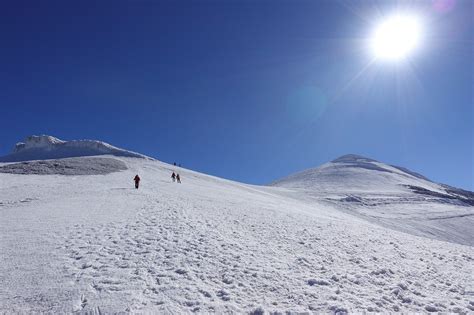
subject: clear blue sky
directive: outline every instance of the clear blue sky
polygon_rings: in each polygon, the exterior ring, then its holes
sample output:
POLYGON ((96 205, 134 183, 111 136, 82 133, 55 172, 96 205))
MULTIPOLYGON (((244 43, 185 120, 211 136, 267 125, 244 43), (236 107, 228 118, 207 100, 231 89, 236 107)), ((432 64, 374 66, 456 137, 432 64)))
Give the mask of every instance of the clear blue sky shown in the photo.
POLYGON ((206 173, 250 183, 264 184, 293 172, 316 166, 346 153, 354 153, 410 168, 436 181, 474 190, 473 35, 473 1, 447 0, 447 10, 436 10, 431 0, 402 8, 423 16, 424 37, 420 48, 405 62, 369 62, 374 58, 367 46, 367 38, 379 18, 395 11, 400 1, 266 1, 262 0, 170 1, 135 0, 125 1, 33 1, 2 1, 0 7, 1 59, 0 88, 0 155, 7 154, 16 142, 31 134, 50 134, 66 140, 86 138, 101 140, 206 173))

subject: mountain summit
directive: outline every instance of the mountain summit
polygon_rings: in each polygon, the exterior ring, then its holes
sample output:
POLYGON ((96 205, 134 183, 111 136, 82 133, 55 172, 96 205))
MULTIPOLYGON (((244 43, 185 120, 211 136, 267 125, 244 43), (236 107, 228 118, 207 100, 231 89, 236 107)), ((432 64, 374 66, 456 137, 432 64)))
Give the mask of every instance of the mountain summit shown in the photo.
POLYGON ((103 155, 111 155, 127 157, 145 158, 150 159, 147 156, 134 152, 122 149, 101 141, 95 140, 79 140, 65 141, 49 135, 41 135, 39 136, 33 135, 28 137, 22 142, 16 144, 11 154, 5 156, 0 158, 0 162, 13 162, 33 160, 54 159, 72 157, 103 155))
POLYGON ((474 192, 467 191, 431 181, 422 175, 402 167, 395 166, 380 162, 373 159, 353 154, 348 154, 317 167, 305 170, 275 181, 271 185, 302 194, 308 199, 323 201, 331 204, 342 210, 372 222, 417 235, 429 237, 434 234, 440 239, 459 242, 465 244, 472 244, 473 235, 472 228, 474 221, 474 192))
POLYGON ((351 193, 362 192, 398 192, 403 185, 414 185, 419 186, 425 189, 434 190, 441 193, 445 192, 445 189, 420 174, 409 170, 405 168, 383 163, 373 159, 353 154, 348 154, 333 160, 318 167, 305 170, 288 176, 271 183, 272 186, 313 190, 331 192, 340 192, 351 193))
POLYGON ((373 159, 353 154, 348 154, 333 160, 318 167, 305 170, 275 181, 269 185, 309 191, 314 194, 345 195, 373 196, 394 196, 405 197, 413 194, 429 196, 431 199, 442 198, 444 203, 462 203, 468 205, 474 205, 474 193, 446 185, 433 182, 424 176, 407 168, 386 164, 373 159))

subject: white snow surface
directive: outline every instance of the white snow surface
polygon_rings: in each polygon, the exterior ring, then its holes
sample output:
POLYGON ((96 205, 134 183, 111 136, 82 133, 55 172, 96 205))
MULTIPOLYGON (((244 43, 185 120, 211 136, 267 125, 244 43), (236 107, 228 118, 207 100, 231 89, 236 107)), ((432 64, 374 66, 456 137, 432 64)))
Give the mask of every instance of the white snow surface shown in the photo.
POLYGON ((148 157, 138 153, 118 148, 102 141, 94 140, 80 140, 64 141, 52 136, 44 135, 37 136, 33 135, 28 137, 23 141, 16 144, 11 154, 5 156, 0 158, 0 162, 13 162, 33 160, 53 159, 71 157, 106 155, 110 155, 143 158, 151 159, 148 157))
MULTIPOLYGON (((122 312, 129 313, 237 313, 288 312, 301 313, 392 312, 429 312, 474 313, 474 247, 405 233, 387 228, 351 210, 360 208, 336 198, 348 196, 335 185, 326 188, 327 198, 304 188, 252 186, 213 177, 152 160, 112 156, 105 156, 122 161, 128 169, 104 175, 42 175, 0 174, 0 313, 79 313, 98 314, 122 312), (172 171, 180 172, 182 184, 172 183, 170 176, 172 171), (140 190, 134 189, 132 180, 136 173, 142 177, 140 190)), ((389 216, 403 216, 404 212, 415 211, 420 218, 434 203, 427 201, 413 204, 406 202, 391 205, 389 216)), ((386 198, 400 192, 400 187, 389 187, 391 173, 387 173, 387 185, 376 190, 386 198)), ((370 213, 384 205, 365 206, 370 213)), ((434 190, 440 189, 428 183, 417 183, 434 190)), ((350 194, 368 192, 355 187, 350 194)), ((469 207, 448 203, 453 209, 469 207)), ((436 213, 452 211, 434 208, 436 213)), ((414 194, 405 189, 407 199, 414 194)))

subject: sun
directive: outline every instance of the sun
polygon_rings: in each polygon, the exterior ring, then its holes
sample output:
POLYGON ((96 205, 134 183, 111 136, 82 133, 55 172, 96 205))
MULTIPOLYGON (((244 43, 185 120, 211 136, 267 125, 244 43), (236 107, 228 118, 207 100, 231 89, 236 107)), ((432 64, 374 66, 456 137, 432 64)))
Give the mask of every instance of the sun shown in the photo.
POLYGON ((387 18, 378 25, 375 30, 371 39, 371 44, 373 52, 378 59, 395 60, 400 60, 405 58, 416 49, 419 44, 421 35, 421 27, 419 19, 415 16, 409 15, 402 15, 398 14, 387 18))

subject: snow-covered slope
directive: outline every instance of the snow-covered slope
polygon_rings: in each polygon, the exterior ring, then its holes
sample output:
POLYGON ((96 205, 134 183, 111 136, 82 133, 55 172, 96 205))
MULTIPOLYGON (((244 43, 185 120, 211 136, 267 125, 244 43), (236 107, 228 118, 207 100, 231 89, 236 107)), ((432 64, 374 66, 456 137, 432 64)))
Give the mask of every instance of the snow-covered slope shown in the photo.
MULTIPOLYGON (((298 313, 393 312, 448 312, 465 313, 474 311, 474 247, 422 237, 387 229, 340 207, 344 193, 338 191, 325 197, 300 188, 253 186, 226 180, 175 167, 158 161, 117 156, 106 156, 127 165, 125 170, 104 175, 48 175, 0 174, 0 313, 81 313, 96 314, 124 312, 141 313, 234 313, 291 312, 298 313), (180 172, 182 184, 170 182, 171 171, 180 172), (132 179, 138 173, 142 178, 140 190, 134 189, 132 179)), ((90 158, 77 157, 74 163, 90 163, 90 158)), ((406 189, 407 196, 415 194, 406 189)))
POLYGON ((319 167, 303 171, 273 182, 271 185, 282 187, 304 189, 308 189, 332 193, 336 192, 353 193, 375 192, 398 193, 404 190, 403 185, 414 185, 427 189, 442 193, 446 193, 445 189, 429 180, 421 175, 403 168, 389 165, 364 157, 358 155, 350 154, 341 157, 319 167))
POLYGON ((474 193, 445 185, 435 183, 417 173, 404 168, 385 164, 369 158, 351 154, 343 156, 319 167, 300 172, 274 182, 272 186, 287 188, 299 198, 303 195, 306 199, 323 200, 332 204, 339 209, 353 214, 376 223, 410 233, 474 246, 474 193))
POLYGON ((54 137, 46 135, 36 136, 28 136, 23 142, 16 143, 12 153, 3 157, 0 157, 0 162, 14 162, 32 160, 55 159, 59 158, 103 155, 110 155, 130 157, 149 158, 141 154, 115 147, 105 142, 94 140, 82 140, 64 141, 54 137))

